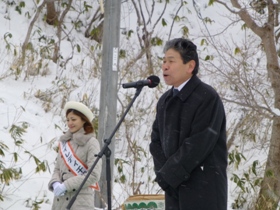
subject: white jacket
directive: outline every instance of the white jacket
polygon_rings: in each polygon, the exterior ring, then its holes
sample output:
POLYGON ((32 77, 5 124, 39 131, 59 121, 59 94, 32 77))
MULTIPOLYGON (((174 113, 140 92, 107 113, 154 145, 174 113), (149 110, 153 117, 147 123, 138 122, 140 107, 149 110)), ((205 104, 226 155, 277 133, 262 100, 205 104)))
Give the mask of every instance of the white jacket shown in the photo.
MULTIPOLYGON (((63 160, 59 152, 53 174, 48 186, 49 190, 53 191, 52 183, 57 182, 64 183, 66 188, 66 192, 64 196, 54 197, 52 208, 52 210, 59 210, 66 209, 67 206, 72 197, 75 195, 76 191, 80 186, 84 179, 86 175, 79 176, 81 175, 76 176, 68 169, 63 160)), ((95 156, 100 152, 100 146, 98 141, 92 133, 85 135, 84 130, 83 128, 73 134, 69 131, 60 137, 60 141, 69 141, 72 147, 74 152, 79 159, 88 166, 89 170, 97 158, 95 156)), ((100 159, 87 180, 70 210, 86 210, 93 209, 94 205, 94 191, 89 186, 94 184, 99 181, 101 173, 102 165, 101 159, 100 159)))

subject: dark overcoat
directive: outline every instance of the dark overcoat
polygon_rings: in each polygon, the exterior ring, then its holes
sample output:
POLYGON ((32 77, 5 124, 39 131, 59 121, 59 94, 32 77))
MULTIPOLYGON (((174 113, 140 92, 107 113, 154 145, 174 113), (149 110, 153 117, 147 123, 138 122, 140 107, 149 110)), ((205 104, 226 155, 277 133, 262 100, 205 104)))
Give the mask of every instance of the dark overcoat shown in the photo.
POLYGON ((184 189, 184 195, 179 194, 179 199, 184 199, 184 203, 188 204, 183 210, 223 210, 227 209, 227 177, 226 173, 227 161, 226 132, 226 119, 223 104, 217 92, 210 86, 202 82, 197 76, 193 76, 182 89, 177 96, 173 97, 171 89, 164 93, 158 102, 156 118, 154 122, 151 137, 150 151, 153 157, 156 174, 160 174, 163 179, 173 188, 178 191, 183 185, 184 189))

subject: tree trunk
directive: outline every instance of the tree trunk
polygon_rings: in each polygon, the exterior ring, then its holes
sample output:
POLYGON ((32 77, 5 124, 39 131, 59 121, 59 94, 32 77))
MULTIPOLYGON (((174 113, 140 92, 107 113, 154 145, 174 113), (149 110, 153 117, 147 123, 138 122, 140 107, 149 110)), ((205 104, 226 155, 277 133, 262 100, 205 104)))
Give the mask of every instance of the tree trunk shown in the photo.
MULTIPOLYGON (((280 199, 280 116, 275 115, 273 119, 273 123, 271 137, 270 145, 264 177, 258 199, 256 209, 272 209, 276 209, 277 206, 280 199)), ((275 45, 275 37, 273 28, 266 27, 264 29, 266 32, 264 37, 262 37, 265 53, 266 51, 267 62, 267 66, 268 74, 270 78, 272 87, 274 91, 275 98, 274 105, 275 108, 280 109, 280 69, 278 61, 277 51, 275 45)))
POLYGON ((50 25, 54 25, 58 23, 58 15, 56 11, 54 1, 50 2, 45 3, 47 4, 47 9, 46 22, 50 25))

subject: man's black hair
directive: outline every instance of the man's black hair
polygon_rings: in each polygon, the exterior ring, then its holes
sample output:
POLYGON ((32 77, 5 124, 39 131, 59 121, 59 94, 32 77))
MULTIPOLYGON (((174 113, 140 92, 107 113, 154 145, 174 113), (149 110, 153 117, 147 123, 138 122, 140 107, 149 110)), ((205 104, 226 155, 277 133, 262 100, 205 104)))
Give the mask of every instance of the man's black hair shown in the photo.
POLYGON ((182 59, 184 64, 185 64, 191 60, 194 60, 196 64, 192 74, 195 75, 198 73, 199 65, 199 61, 197 52, 197 48, 195 44, 191 41, 187 39, 181 38, 174 38, 176 39, 168 40, 163 50, 165 54, 165 52, 170 49, 174 49, 176 51, 180 53, 182 59))

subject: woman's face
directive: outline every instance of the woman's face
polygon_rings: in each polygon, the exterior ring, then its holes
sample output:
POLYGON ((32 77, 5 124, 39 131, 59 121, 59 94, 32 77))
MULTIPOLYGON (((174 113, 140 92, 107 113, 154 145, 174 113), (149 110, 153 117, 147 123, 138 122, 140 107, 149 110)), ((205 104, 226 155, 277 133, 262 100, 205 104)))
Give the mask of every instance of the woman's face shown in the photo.
POLYGON ((67 124, 71 133, 75 133, 76 132, 82 128, 85 122, 84 122, 80 116, 76 115, 72 112, 69 112, 67 116, 67 124))

